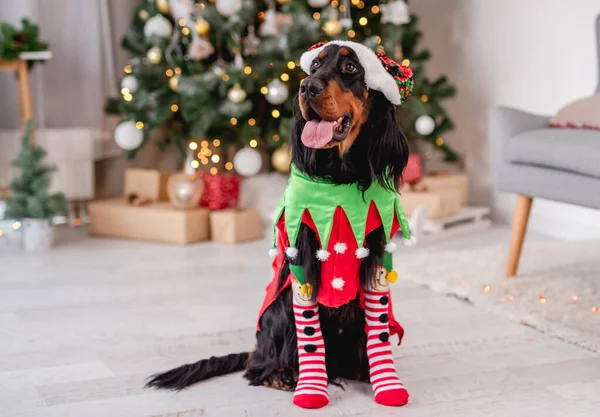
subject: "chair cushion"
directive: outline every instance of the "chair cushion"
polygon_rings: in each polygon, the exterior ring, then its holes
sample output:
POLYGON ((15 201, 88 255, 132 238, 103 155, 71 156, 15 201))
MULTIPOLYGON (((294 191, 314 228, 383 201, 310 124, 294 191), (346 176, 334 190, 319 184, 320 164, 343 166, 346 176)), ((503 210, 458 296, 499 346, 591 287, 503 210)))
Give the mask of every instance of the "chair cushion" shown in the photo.
POLYGON ((509 162, 557 169, 576 173, 593 177, 600 178, 600 131, 579 129, 546 128, 521 133, 509 139, 505 151, 505 158, 509 162))

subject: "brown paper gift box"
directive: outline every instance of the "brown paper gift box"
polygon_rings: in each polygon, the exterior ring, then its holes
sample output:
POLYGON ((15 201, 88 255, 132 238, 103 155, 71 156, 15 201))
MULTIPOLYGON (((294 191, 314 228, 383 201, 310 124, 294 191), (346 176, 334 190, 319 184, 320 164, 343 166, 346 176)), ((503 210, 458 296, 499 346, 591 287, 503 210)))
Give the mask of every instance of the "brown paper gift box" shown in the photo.
POLYGON ((458 174, 436 175, 430 175, 424 176, 418 184, 421 187, 435 191, 455 188, 460 191, 460 202, 462 206, 466 206, 468 204, 469 194, 469 180, 467 174, 462 173, 458 174))
POLYGON ((242 209, 238 210, 230 209, 214 211, 210 211, 210 219, 211 239, 216 242, 235 243, 261 239, 263 236, 263 227, 261 215, 257 210, 249 209, 242 209))
POLYGON ((160 202, 142 206, 132 206, 123 199, 96 200, 88 204, 88 210, 91 221, 88 229, 90 234, 95 235, 126 238, 149 241, 184 244, 207 240, 209 235, 209 210, 204 208, 197 208, 186 210, 177 209, 166 202, 160 202))
POLYGON ((460 212, 462 207, 461 200, 461 194, 459 188, 442 189, 444 190, 418 192, 414 191, 403 191, 400 196, 400 199, 405 211, 406 215, 410 216, 417 206, 422 204, 427 206, 429 210, 428 218, 433 219, 443 218, 455 215, 460 212))
POLYGON ((125 186, 124 195, 136 194, 139 196, 147 197, 152 201, 168 201, 167 186, 167 182, 172 173, 167 172, 163 172, 153 169, 127 168, 125 172, 125 186))

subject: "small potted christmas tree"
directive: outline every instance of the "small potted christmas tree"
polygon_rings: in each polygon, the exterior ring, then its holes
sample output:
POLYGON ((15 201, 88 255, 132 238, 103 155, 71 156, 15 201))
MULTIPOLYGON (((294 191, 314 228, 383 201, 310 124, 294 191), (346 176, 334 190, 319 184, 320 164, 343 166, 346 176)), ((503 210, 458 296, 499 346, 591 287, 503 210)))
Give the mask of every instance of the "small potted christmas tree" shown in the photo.
POLYGON ((31 251, 46 250, 51 247, 54 237, 54 229, 53 218, 66 212, 66 200, 64 195, 60 193, 50 195, 48 191, 52 174, 56 168, 41 164, 47 152, 40 147, 34 146, 31 140, 32 130, 32 124, 28 121, 22 140, 20 152, 11 164, 18 168, 20 172, 10 183, 10 196, 6 202, 5 218, 20 220, 24 227, 23 243, 26 250, 31 251))

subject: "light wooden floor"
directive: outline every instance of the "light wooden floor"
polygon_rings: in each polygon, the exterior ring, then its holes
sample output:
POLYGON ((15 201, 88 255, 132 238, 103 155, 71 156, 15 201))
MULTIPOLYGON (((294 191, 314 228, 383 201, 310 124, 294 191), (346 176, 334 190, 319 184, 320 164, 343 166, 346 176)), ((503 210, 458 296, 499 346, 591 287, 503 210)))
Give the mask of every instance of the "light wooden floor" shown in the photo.
POLYGON ((571 417, 600 415, 600 356, 540 334, 528 328, 478 310, 456 299, 445 297, 401 280, 394 286, 395 310, 407 333, 403 346, 396 349, 397 367, 412 396, 409 405, 401 409, 387 409, 374 404, 369 385, 350 383, 345 390, 330 388, 331 405, 314 413, 293 407, 290 393, 247 386, 239 373, 202 383, 180 394, 143 390, 144 378, 154 372, 208 356, 248 350, 253 344, 255 319, 267 282, 271 276, 266 242, 228 247, 206 244, 183 248, 119 241, 93 240, 76 234, 48 255, 0 255, 0 416, 70 417, 323 416, 402 416, 407 417, 448 416, 571 417))

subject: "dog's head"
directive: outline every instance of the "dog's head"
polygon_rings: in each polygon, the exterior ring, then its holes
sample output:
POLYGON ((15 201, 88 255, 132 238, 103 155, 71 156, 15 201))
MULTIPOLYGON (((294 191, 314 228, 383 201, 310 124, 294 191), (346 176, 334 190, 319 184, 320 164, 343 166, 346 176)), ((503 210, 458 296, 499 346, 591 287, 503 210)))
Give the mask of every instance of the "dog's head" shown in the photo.
POLYGON ((298 97, 300 109, 302 116, 307 122, 301 136, 302 142, 305 146, 318 149, 337 148, 338 154, 342 155, 348 151, 358 136, 362 125, 367 121, 369 114, 369 93, 365 81, 365 69, 361 64, 355 52, 348 47, 332 44, 321 50, 310 63, 310 74, 301 84, 298 97))
POLYGON ((311 176, 327 178, 337 183, 357 183, 364 191, 374 180, 391 189, 397 186, 408 157, 408 148, 405 136, 400 131, 395 117, 394 106, 400 103, 402 98, 395 78, 390 75, 379 57, 362 45, 348 42, 332 42, 305 53, 301 60, 301 66, 308 74, 300 86, 291 138, 293 164, 311 176))

